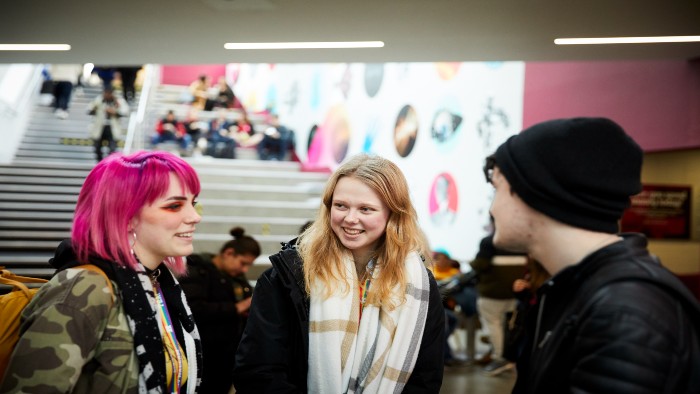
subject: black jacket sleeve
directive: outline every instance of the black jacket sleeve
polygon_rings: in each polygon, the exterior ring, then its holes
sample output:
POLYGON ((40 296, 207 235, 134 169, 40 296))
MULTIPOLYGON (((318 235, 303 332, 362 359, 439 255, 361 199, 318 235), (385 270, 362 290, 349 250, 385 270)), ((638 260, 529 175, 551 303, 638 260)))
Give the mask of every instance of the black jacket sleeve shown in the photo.
POLYGON ((426 323, 417 360, 413 371, 409 379, 404 388, 403 393, 438 393, 442 384, 444 363, 443 353, 444 351, 445 315, 437 285, 432 273, 428 271, 430 286, 429 305, 426 323))
POLYGON ((197 321, 215 322, 223 320, 230 321, 234 321, 239 319, 235 300, 232 295, 227 294, 228 289, 219 281, 221 277, 214 266, 210 268, 203 265, 195 265, 190 267, 189 272, 187 276, 179 279, 180 284, 186 295, 188 303, 197 321))
POLYGON ((253 295, 248 321, 236 355, 236 366, 234 370, 234 384, 237 393, 299 393, 306 390, 300 386, 306 380, 306 375, 298 376, 305 368, 307 361, 297 349, 300 344, 298 323, 294 315, 294 309, 287 290, 283 285, 274 269, 269 269, 258 279, 253 295))
MULTIPOLYGON (((687 389, 689 378, 683 375, 690 368, 697 377, 698 357, 698 336, 693 333, 692 324, 679 302, 659 287, 642 285, 634 282, 613 284, 598 291, 592 300, 591 312, 581 315, 580 330, 572 350, 573 368, 568 376, 571 392, 655 393, 668 392, 680 393, 687 389), (628 302, 636 298, 642 302, 628 302)), ((698 390, 697 386, 690 390, 698 390)))

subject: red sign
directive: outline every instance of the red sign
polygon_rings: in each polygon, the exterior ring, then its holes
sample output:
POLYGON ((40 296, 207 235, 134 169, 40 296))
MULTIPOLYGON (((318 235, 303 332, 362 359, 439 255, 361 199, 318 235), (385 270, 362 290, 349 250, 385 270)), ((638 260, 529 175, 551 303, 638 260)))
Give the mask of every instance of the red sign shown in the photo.
POLYGON ((644 185, 642 193, 632 197, 631 206, 624 213, 621 222, 621 232, 636 232, 643 233, 650 238, 690 239, 691 204, 692 188, 688 186, 644 185))

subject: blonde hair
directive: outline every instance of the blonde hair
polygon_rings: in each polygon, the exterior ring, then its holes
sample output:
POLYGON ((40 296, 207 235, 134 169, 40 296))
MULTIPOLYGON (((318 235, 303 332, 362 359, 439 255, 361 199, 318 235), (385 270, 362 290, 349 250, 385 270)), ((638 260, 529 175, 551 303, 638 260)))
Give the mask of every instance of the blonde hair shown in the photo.
POLYGON ((345 293, 354 286, 351 278, 346 277, 342 262, 349 254, 331 228, 330 215, 334 191, 339 180, 344 177, 352 177, 362 182, 376 192, 390 211, 385 232, 377 249, 376 262, 380 268, 378 276, 373 280, 367 300, 368 303, 393 309, 404 301, 406 285, 405 261, 410 252, 416 252, 426 259, 428 249, 425 237, 418 225, 417 214, 411 202, 407 182, 401 170, 391 161, 375 155, 360 154, 353 157, 338 168, 329 179, 322 196, 322 203, 316 218, 312 225, 300 235, 297 246, 303 262, 305 283, 307 295, 315 281, 320 281, 325 287, 324 298, 331 296, 332 289, 339 288, 345 293), (393 293, 397 285, 399 293, 393 293))

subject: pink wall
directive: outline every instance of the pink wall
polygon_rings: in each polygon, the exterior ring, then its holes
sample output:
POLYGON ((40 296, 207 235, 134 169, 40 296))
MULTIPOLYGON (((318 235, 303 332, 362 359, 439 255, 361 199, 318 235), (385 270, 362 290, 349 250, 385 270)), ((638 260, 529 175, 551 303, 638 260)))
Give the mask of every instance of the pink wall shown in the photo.
POLYGON ((174 65, 162 66, 161 71, 161 84, 183 85, 187 86, 202 74, 210 76, 212 84, 216 83, 219 77, 225 75, 225 65, 174 65))
POLYGON ((700 147, 700 60, 692 61, 673 61, 575 62, 530 62, 526 63, 523 121, 524 128, 546 119, 576 116, 606 116, 618 122, 640 145, 645 151, 654 151, 696 148, 700 147))

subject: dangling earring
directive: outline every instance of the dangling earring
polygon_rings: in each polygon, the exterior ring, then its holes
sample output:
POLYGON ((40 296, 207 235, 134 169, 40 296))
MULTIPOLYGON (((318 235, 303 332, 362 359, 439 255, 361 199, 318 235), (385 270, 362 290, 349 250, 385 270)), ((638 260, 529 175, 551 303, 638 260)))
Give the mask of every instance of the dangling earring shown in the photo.
POLYGON ((130 250, 131 254, 135 256, 134 248, 136 241, 136 234, 134 230, 133 229, 131 233, 133 236, 133 241, 134 242, 130 243, 130 250))

